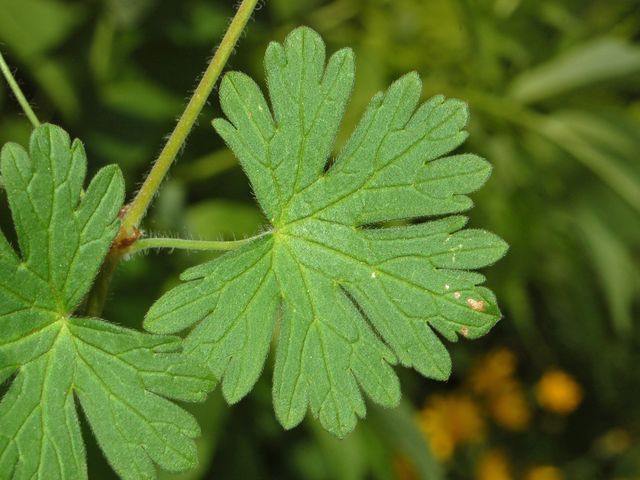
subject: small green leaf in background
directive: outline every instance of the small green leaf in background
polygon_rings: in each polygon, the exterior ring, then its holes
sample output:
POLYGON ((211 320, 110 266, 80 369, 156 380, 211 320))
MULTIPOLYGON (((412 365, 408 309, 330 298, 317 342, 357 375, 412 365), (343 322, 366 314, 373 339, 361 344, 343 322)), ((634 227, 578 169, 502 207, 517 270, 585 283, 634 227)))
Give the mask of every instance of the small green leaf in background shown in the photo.
POLYGON ((384 93, 376 94, 345 148, 324 172, 354 80, 354 57, 348 48, 335 53, 325 66, 325 46, 319 35, 309 28, 298 28, 282 44, 271 43, 264 58, 272 110, 255 82, 240 72, 227 73, 220 88, 221 105, 229 120, 217 119, 213 125, 235 153, 253 185, 255 196, 274 229, 238 250, 185 272, 181 277, 186 283, 168 292, 151 308, 145 321, 146 328, 157 333, 177 332, 198 323, 185 341, 185 350, 205 361, 222 381, 222 393, 231 404, 246 396, 260 375, 279 318, 273 397, 276 415, 286 429, 298 425, 309 408, 326 429, 341 437, 349 433, 366 411, 362 390, 378 405, 396 406, 400 398, 399 381, 391 366, 398 363, 415 369, 426 377, 444 380, 451 374, 451 359, 436 332, 453 342, 461 335, 474 339, 486 333, 501 317, 493 293, 480 285, 485 277, 469 270, 490 265, 505 254, 506 243, 484 230, 463 230, 467 218, 453 216, 405 227, 374 228, 379 222, 447 215, 468 210, 473 204, 466 195, 480 188, 492 170, 488 162, 472 154, 445 156, 464 141, 468 113, 465 103, 436 96, 420 106, 421 81, 415 72, 399 79, 384 93))
POLYGON ((424 480, 439 480, 444 478, 443 470, 430 448, 424 436, 415 421, 416 413, 409 403, 402 402, 397 408, 382 410, 378 408, 372 412, 372 422, 379 430, 384 441, 404 455, 414 468, 417 478, 424 480))
POLYGON ((622 339, 629 339, 633 330, 633 319, 630 310, 634 300, 634 293, 638 285, 640 277, 640 271, 620 240, 608 230, 604 224, 592 212, 584 211, 578 213, 577 218, 578 224, 583 231, 586 249, 593 261, 593 270, 597 274, 607 301, 613 330, 622 339))
POLYGON ((186 230, 195 233, 203 238, 241 238, 258 233, 264 223, 264 217, 259 210, 253 204, 224 200, 210 200, 194 204, 186 210, 184 221, 186 225, 186 230))
POLYGON ((70 74, 52 52, 70 36, 86 14, 86 6, 57 0, 0 0, 0 42, 5 43, 9 51, 23 64, 27 66, 30 74, 37 82, 39 86, 47 95, 49 99, 66 118, 76 118, 82 106, 70 74))
POLYGON ((124 198, 124 183, 118 166, 106 167, 99 171, 85 192, 83 188, 87 165, 83 144, 77 140, 71 143, 68 134, 58 127, 44 124, 32 133, 29 152, 14 143, 2 148, 0 168, 16 230, 20 254, 15 251, 0 231, 0 382, 15 376, 0 404, 0 478, 22 478, 87 479, 86 454, 81 435, 76 403, 76 398, 109 463, 123 479, 155 478, 154 462, 167 470, 178 471, 193 467, 196 462, 194 439, 200 431, 194 418, 167 398, 188 401, 203 401, 214 382, 206 370, 186 360, 180 352, 181 342, 177 337, 155 336, 119 327, 95 318, 81 318, 72 315, 88 291, 119 227, 117 216, 124 198))
POLYGON ((510 93, 515 98, 526 103, 531 103, 578 88, 640 71, 640 48, 618 39, 605 37, 590 41, 560 55, 545 63, 525 72, 513 80, 510 93))

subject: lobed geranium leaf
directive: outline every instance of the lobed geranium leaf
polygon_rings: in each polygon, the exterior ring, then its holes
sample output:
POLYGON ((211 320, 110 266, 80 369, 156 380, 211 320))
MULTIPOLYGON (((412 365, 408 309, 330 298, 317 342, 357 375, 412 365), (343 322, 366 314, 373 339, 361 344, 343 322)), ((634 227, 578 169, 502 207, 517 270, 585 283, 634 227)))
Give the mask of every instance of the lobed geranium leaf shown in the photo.
POLYGON ((87 293, 119 228, 118 213, 123 203, 124 183, 118 166, 110 166, 98 171, 85 192, 86 158, 82 142, 74 141, 59 127, 44 124, 32 133, 29 152, 14 143, 5 145, 0 155, 0 169, 16 230, 20 253, 16 253, 0 230, 0 381, 15 376, 0 404, 0 477, 16 479, 38 478, 59 479, 87 479, 86 459, 77 410, 79 404, 109 463, 123 479, 155 478, 154 462, 169 470, 179 471, 196 465, 196 451, 193 438, 199 434, 199 427, 192 416, 167 399, 201 401, 213 386, 213 379, 206 368, 195 365, 182 354, 180 338, 152 335, 119 327, 98 319, 73 317, 73 313, 87 293))
POLYGON ((328 164, 336 133, 351 92, 354 78, 354 58, 349 48, 335 53, 325 65, 325 45, 317 33, 305 27, 294 30, 283 44, 272 43, 266 52, 265 63, 271 109, 256 83, 241 72, 227 73, 220 88, 221 105, 228 119, 214 120, 214 126, 237 156, 273 229, 244 247, 182 274, 185 283, 166 293, 149 311, 144 326, 155 333, 174 333, 196 324, 185 341, 185 350, 205 361, 221 380, 224 397, 233 404, 249 392, 262 371, 275 328, 278 336, 273 386, 275 412, 286 429, 298 425, 309 407, 327 429, 343 437, 365 413, 364 392, 379 405, 396 406, 400 397, 399 382, 391 366, 399 362, 433 379, 446 379, 451 373, 451 360, 438 334, 454 342, 460 334, 471 339, 483 335, 501 318, 493 293, 480 285, 485 277, 469 270, 490 265, 504 255, 508 246, 493 234, 480 230, 463 230, 465 217, 451 216, 409 226, 373 227, 387 221, 449 215, 469 209, 473 202, 465 195, 478 189, 488 178, 491 168, 486 161, 472 154, 444 156, 464 142, 468 113, 465 103, 437 96, 420 105, 421 83, 417 73, 408 74, 374 97, 350 139, 335 160, 328 164))

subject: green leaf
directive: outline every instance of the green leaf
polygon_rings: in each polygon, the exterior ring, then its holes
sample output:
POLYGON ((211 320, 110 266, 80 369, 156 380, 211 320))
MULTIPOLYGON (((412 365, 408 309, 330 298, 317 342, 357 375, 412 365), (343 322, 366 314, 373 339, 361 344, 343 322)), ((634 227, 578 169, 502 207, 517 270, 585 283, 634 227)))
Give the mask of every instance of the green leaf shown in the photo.
POLYGON ((213 383, 206 370, 188 363, 180 352, 181 343, 178 338, 151 335, 119 327, 98 319, 73 317, 73 313, 88 291, 119 227, 117 215, 123 203, 124 183, 118 166, 108 166, 99 171, 85 192, 86 158, 82 142, 74 141, 59 127, 44 124, 32 133, 29 152, 15 144, 5 144, 0 156, 0 168, 16 230, 20 254, 15 252, 0 231, 0 381, 15 376, 0 404, 0 476, 4 478, 87 478, 86 460, 76 405, 76 398, 107 459, 121 478, 155 478, 154 462, 169 470, 181 470, 192 467, 196 462, 193 438, 199 434, 199 427, 191 416, 166 398, 193 401, 202 400, 213 383))
POLYGON ((46 93, 52 103, 61 113, 70 118, 76 117, 80 107, 79 88, 74 85, 68 66, 63 64, 56 49, 62 45, 71 36, 88 12, 85 5, 58 0, 0 0, 0 41, 9 53, 27 67, 28 74, 36 81, 42 91, 46 93))
POLYGON ((605 150, 598 147, 598 136, 590 135, 578 124, 574 124, 564 116, 551 114, 539 120, 534 127, 540 134, 549 139, 571 154, 584 165, 595 173, 619 195, 635 209, 640 212, 640 184, 633 170, 623 161, 617 155, 613 155, 605 150))
POLYGON ((601 284, 603 293, 607 301, 613 330, 621 339, 630 338, 633 327, 633 304, 637 297, 638 287, 640 287, 640 271, 633 260, 631 253, 626 249, 623 241, 613 232, 592 212, 583 208, 576 216, 578 224, 582 231, 582 239, 585 244, 587 252, 593 262, 593 268, 601 284))
POLYGON ((510 91, 511 96, 525 103, 532 103, 565 93, 577 88, 585 87, 600 82, 611 80, 629 75, 640 70, 640 49, 631 43, 615 38, 601 37, 577 46, 559 55, 544 63, 526 71, 513 80, 510 91))
POLYGON ((397 408, 384 410, 378 409, 372 409, 371 420, 379 437, 385 442, 393 453, 401 453, 411 464, 415 471, 416 477, 423 480, 440 480, 445 478, 442 466, 435 457, 424 434, 420 429, 416 421, 416 413, 412 406, 406 402, 402 402, 397 408))
POLYGON ((59 0, 24 0, 17 2, 10 0, 0 0, 0 10, 4 13, 0 19, 0 38, 8 43, 11 49, 15 51, 21 58, 26 59, 37 57, 60 46, 80 23, 87 13, 85 5, 73 4, 59 0))
POLYGON ((185 349, 205 361, 222 381, 223 394, 230 403, 237 402, 250 391, 262 371, 274 329, 279 335, 272 392, 276 414, 286 429, 299 424, 309 407, 326 429, 344 437, 366 413, 362 391, 378 404, 394 407, 400 399, 399 381, 391 366, 399 362, 431 378, 445 380, 451 372, 451 360, 437 333, 455 342, 459 333, 472 339, 486 333, 501 317, 492 292, 480 286, 485 277, 468 270, 492 264, 506 252, 506 244, 496 236, 482 230, 462 230, 466 218, 454 216, 410 226, 386 228, 370 227, 380 222, 461 212, 473 206, 466 194, 478 189, 490 174, 490 164, 475 155, 463 154, 439 158, 464 142, 468 110, 463 102, 436 97, 418 107, 422 85, 416 73, 409 74, 375 97, 345 147, 325 172, 337 130, 352 89, 355 62, 349 48, 335 53, 325 66, 325 46, 316 32, 301 27, 290 34, 283 45, 272 43, 267 50, 265 64, 273 114, 257 85, 248 77, 235 71, 226 75, 220 89, 221 105, 229 120, 216 120, 213 125, 235 153, 251 181, 258 201, 274 229, 238 250, 183 273, 185 283, 167 293, 151 308, 145 321, 146 328, 157 333, 176 332, 197 323, 185 342, 185 349))

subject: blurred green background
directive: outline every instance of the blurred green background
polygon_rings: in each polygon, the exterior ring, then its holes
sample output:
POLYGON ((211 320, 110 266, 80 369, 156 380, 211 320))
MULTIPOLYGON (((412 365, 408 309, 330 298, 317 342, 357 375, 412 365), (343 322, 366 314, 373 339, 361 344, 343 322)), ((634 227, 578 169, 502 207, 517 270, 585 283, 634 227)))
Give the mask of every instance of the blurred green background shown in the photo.
MULTIPOLYGON (((399 368, 405 401, 396 411, 370 407, 368 416, 346 440, 335 440, 311 419, 287 433, 276 422, 270 400, 270 372, 266 372, 251 395, 231 408, 215 392, 205 404, 190 406, 203 428, 199 469, 179 476, 162 474, 162 478, 451 479, 505 480, 640 479, 640 53, 640 1, 628 0, 270 0, 257 11, 228 68, 243 70, 262 82, 262 57, 269 40, 281 40, 294 27, 305 23, 323 34, 330 51, 349 45, 357 55, 357 84, 336 148, 344 142, 371 96, 405 72, 417 69, 424 81, 424 98, 440 92, 469 102, 471 110, 470 138, 461 149, 482 154, 495 166, 492 178, 477 195, 471 223, 498 233, 512 246, 507 257, 486 273, 504 311, 504 318, 485 339, 450 345, 455 369, 450 381, 440 384, 399 368)), ((42 120, 58 123, 86 143, 92 170, 110 162, 121 165, 132 193, 154 159, 232 15, 235 1, 213 0, 0 0, 0 45, 42 120)), ((221 112, 214 94, 147 220, 146 231, 208 239, 236 239, 258 232, 266 222, 254 203, 248 181, 209 124, 221 112)), ((176 283, 179 272, 207 257, 198 254, 160 252, 138 257, 120 266, 105 313, 113 322, 139 328, 145 311, 162 292, 176 283)), ((0 141, 26 142, 31 128, 4 84, 0 81, 0 141)), ((91 479, 114 478, 93 441, 88 439, 91 479)), ((0 222, 6 229, 11 222, 3 199, 0 222)))

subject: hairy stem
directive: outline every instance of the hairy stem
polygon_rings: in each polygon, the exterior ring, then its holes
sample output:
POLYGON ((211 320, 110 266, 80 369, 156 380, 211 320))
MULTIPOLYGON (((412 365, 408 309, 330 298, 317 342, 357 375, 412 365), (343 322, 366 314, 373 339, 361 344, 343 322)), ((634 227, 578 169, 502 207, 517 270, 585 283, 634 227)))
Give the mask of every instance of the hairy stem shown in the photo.
POLYGON ((40 126, 40 122, 28 102, 24 94, 12 74, 1 52, 0 53, 0 69, 1 71, 23 111, 35 129, 40 126))
POLYGON ((172 238, 145 238, 136 242, 127 253, 134 253, 145 250, 158 248, 173 249, 183 249, 201 251, 228 251, 236 249, 252 241, 269 233, 269 231, 249 238, 232 241, 217 241, 195 240, 172 238))
POLYGON ((127 206, 117 238, 113 245, 131 245, 124 250, 115 249, 109 254, 89 294, 87 301, 87 314, 98 317, 102 312, 112 277, 120 260, 135 247, 137 238, 140 233, 138 227, 166 175, 185 142, 215 85, 227 61, 234 49, 259 0, 243 0, 239 7, 222 40, 177 124, 133 201, 127 206))
POLYGON ((156 161, 130 206, 128 211, 123 220, 121 231, 126 233, 139 225, 162 182, 187 138, 218 79, 240 36, 252 14, 258 0, 243 0, 221 43, 194 92, 192 97, 156 161))

